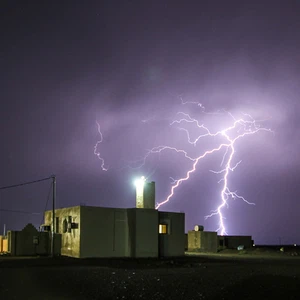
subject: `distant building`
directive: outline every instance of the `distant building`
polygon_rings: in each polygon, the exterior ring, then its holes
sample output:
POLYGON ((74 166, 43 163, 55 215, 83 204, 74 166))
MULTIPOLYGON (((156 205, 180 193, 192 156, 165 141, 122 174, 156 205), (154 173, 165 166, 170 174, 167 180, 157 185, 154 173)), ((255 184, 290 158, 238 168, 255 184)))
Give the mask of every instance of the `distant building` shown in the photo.
MULTIPOLYGON (((14 256, 23 256, 46 255, 50 255, 51 251, 50 242, 50 236, 48 232, 39 232, 33 225, 29 223, 20 231, 7 231, 7 236, 0 236, 0 253, 5 253, 14 256)), ((56 234, 55 237, 56 245, 54 251, 56 256, 60 254, 61 242, 61 236, 56 234)))
POLYGON ((228 235, 224 236, 218 236, 218 243, 220 248, 229 249, 238 249, 236 248, 242 245, 245 249, 247 249, 252 248, 254 243, 252 236, 239 236, 228 235))
POLYGON ((188 231, 186 246, 189 252, 216 252, 223 249, 236 249, 241 246, 245 249, 252 248, 253 241, 251 236, 218 236, 216 232, 204 231, 204 226, 196 225, 193 231, 188 231))
MULTIPOLYGON (((136 183, 136 208, 112 208, 88 206, 79 206, 63 208, 55 210, 56 223, 55 225, 56 233, 61 234, 61 254, 68 256, 81 258, 96 257, 140 257, 179 256, 184 255, 185 247, 185 233, 184 229, 185 219, 184 213, 160 212, 155 209, 155 182, 147 183, 144 181, 136 183)), ((45 225, 50 229, 52 225, 52 210, 45 212, 45 225)))

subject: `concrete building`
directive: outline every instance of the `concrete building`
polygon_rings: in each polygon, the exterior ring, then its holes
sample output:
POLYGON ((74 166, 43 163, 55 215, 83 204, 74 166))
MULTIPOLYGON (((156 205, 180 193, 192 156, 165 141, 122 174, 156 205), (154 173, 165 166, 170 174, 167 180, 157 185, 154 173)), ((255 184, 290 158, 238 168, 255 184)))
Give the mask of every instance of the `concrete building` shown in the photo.
MULTIPOLYGON (((62 235, 61 254, 63 255, 81 258, 96 257, 147 257, 170 256, 179 256, 184 255, 185 245, 185 233, 184 229, 185 219, 184 213, 161 212, 155 209, 155 182, 148 183, 142 178, 136 185, 136 208, 112 208, 88 206, 78 206, 59 209, 55 210, 56 232, 62 235)), ((52 225, 52 210, 45 212, 45 225, 50 229, 52 225)))
POLYGON ((188 251, 193 252, 217 252, 218 248, 217 237, 217 232, 202 231, 198 231, 192 230, 194 231, 188 231, 188 251))
POLYGON ((216 232, 211 232, 205 231, 203 226, 196 225, 193 231, 188 231, 187 243, 187 247, 188 251, 193 252, 216 252, 222 249, 236 249, 240 246, 243 246, 244 249, 250 249, 253 245, 253 241, 251 236, 228 236, 230 235, 222 236, 218 236, 216 232))

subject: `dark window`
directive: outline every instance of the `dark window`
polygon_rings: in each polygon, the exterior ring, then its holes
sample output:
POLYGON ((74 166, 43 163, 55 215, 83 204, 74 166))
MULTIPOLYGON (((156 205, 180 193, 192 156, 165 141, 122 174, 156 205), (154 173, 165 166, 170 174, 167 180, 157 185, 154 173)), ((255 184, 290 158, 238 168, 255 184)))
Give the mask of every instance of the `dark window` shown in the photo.
POLYGON ((59 225, 59 217, 56 217, 55 230, 56 233, 59 233, 59 228, 60 230, 59 225))
POLYGON ((63 225, 63 233, 66 233, 68 230, 68 221, 65 219, 64 218, 63 225))

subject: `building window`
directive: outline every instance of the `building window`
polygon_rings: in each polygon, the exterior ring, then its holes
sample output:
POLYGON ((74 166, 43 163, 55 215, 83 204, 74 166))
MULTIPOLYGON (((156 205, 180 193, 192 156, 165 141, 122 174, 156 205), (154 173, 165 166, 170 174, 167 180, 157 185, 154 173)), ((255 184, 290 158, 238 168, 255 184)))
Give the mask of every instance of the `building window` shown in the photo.
POLYGON ((68 230, 68 221, 65 219, 64 218, 63 225, 63 233, 66 233, 68 230))
POLYGON ((68 222, 67 229, 68 233, 71 233, 72 232, 71 229, 72 220, 72 216, 68 216, 68 222))
POLYGON ((11 252, 11 231, 8 231, 7 234, 7 251, 10 252, 11 252))
POLYGON ((166 224, 159 224, 159 234, 168 234, 168 225, 166 224))

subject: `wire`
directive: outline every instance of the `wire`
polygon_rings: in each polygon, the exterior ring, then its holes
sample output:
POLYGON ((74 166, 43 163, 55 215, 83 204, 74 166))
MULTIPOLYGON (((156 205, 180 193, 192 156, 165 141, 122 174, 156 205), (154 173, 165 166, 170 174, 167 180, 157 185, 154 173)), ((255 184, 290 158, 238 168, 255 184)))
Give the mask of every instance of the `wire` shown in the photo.
POLYGON ((0 190, 8 189, 11 188, 18 187, 22 186, 36 183, 44 181, 51 179, 53 179, 54 176, 50 176, 52 177, 49 177, 33 181, 17 184, 8 186, 0 187, 0 190))
MULTIPOLYGON (((52 190, 53 182, 51 182, 50 187, 48 194, 48 195, 45 206, 44 211, 45 214, 47 208, 50 196, 52 190)), ((40 225, 44 224, 44 215, 43 215, 40 225)))
POLYGON ((21 213, 26 214, 38 215, 42 213, 35 213, 24 211, 14 210, 4 209, 0 209, 0 211, 7 212, 21 213))
MULTIPOLYGON (((52 176, 45 178, 40 179, 32 181, 20 183, 21 184, 15 184, 13 185, 0 187, 0 190, 3 190, 12 188, 19 187, 32 184, 38 183, 40 182, 49 180, 54 178, 55 177, 53 174, 52 176)), ((0 211, 12 212, 28 214, 34 215, 38 215, 41 213, 32 213, 23 211, 11 210, 0 209, 0 211)), ((51 182, 50 189, 46 203, 46 207, 47 207, 48 201, 49 201, 50 193, 52 185, 52 183, 51 182)), ((46 209, 45 207, 45 211, 46 209)))

